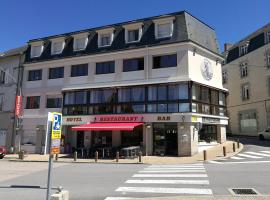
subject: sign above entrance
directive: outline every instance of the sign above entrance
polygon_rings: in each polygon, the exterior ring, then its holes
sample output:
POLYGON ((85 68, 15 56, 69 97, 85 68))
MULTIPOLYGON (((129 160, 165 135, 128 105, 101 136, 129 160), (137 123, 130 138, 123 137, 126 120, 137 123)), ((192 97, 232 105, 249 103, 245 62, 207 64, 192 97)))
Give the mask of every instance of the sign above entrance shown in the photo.
POLYGON ((220 119, 216 118, 202 117, 202 123, 215 124, 219 124, 220 123, 220 119))
POLYGON ((132 116, 124 115, 126 116, 122 115, 116 115, 112 116, 95 116, 94 121, 95 122, 143 122, 143 116, 132 116))

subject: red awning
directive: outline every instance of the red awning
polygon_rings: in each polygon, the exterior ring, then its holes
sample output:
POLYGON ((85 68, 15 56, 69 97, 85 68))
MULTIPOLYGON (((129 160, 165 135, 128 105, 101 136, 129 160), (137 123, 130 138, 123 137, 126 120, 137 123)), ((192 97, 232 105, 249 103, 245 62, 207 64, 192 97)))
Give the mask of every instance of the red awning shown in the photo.
POLYGON ((143 124, 142 122, 137 122, 131 123, 131 122, 129 123, 93 123, 83 124, 79 126, 72 127, 72 130, 77 131, 97 130, 109 131, 112 130, 121 130, 132 131, 134 128, 143 124))

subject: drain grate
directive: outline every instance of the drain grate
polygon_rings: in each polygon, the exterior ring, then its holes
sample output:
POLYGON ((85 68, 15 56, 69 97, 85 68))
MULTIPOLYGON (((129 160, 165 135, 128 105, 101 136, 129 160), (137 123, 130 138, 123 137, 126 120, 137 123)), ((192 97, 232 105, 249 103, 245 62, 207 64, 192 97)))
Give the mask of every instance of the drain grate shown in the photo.
POLYGON ((232 194, 235 195, 258 195, 259 193, 253 188, 231 188, 233 189, 229 189, 232 194))

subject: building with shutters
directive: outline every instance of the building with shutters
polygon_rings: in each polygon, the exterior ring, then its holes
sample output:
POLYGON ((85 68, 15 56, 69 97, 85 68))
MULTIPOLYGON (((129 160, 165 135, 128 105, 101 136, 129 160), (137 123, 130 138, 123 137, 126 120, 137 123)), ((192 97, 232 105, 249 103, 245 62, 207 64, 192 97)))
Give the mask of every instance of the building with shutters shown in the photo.
POLYGON ((17 90, 19 86, 20 78, 22 71, 21 67, 24 61, 24 51, 26 50, 26 46, 14 49, 13 49, 3 53, 0 53, 0 146, 5 146, 9 149, 11 146, 18 145, 19 139, 18 129, 19 127, 14 113, 15 101, 17 90))
POLYGON ((227 104, 228 114, 230 118, 229 130, 232 134, 257 136, 258 132, 270 127, 270 42, 270 24, 268 24, 244 38, 239 42, 231 46, 227 50, 225 47, 225 62, 222 68, 223 82, 224 87, 229 90, 229 94, 227 98, 227 104))
POLYGON ((225 127, 228 121, 226 114, 226 103, 225 98, 227 90, 222 87, 221 64, 223 58, 219 52, 218 44, 214 30, 203 22, 185 11, 141 19, 41 38, 29 40, 24 67, 23 86, 24 104, 22 148, 30 152, 40 153, 44 150, 47 118, 48 112, 54 111, 63 112, 62 152, 69 153, 76 148, 79 153, 85 149, 89 152, 94 150, 105 149, 112 153, 124 147, 140 146, 144 154, 151 155, 165 155, 188 156, 198 153, 198 142, 203 140, 210 141, 214 140, 223 143, 226 139, 225 127))

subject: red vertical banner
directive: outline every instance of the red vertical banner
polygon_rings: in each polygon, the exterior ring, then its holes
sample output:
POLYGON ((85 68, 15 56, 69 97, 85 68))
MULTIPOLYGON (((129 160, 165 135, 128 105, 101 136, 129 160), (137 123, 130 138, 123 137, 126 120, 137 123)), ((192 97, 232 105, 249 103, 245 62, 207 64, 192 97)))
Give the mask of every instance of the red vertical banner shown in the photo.
POLYGON ((22 96, 16 96, 15 111, 15 116, 20 117, 22 114, 22 96))

